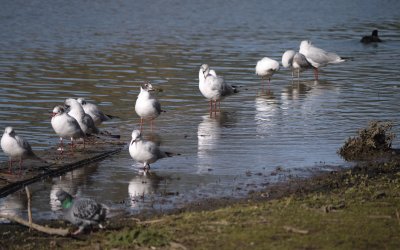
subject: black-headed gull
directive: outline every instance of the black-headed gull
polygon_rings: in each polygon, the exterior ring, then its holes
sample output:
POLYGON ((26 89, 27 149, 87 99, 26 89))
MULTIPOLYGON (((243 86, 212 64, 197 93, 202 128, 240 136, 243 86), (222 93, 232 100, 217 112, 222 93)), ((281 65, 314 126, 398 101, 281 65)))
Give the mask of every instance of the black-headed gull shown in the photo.
POLYGON ((336 54, 331 52, 328 52, 322 49, 316 47, 312 45, 310 41, 306 40, 305 40, 301 42, 300 47, 299 53, 303 54, 306 58, 309 63, 314 67, 315 80, 318 80, 318 69, 325 66, 329 64, 335 64, 340 63, 345 61, 345 60, 336 54))
POLYGON ((140 92, 137 98, 135 105, 135 111, 140 118, 140 130, 142 130, 142 127, 145 120, 149 120, 151 124, 151 129, 153 126, 153 120, 159 116, 162 111, 161 109, 161 105, 157 98, 151 93, 155 90, 150 82, 141 85, 140 90, 140 92))
POLYGON ((93 120, 90 115, 86 114, 81 104, 76 100, 72 98, 69 98, 65 100, 65 105, 70 108, 68 114, 74 118, 75 118, 82 130, 85 134, 89 135, 94 133, 95 134, 99 132, 96 126, 95 125, 93 120))
POLYGON ((96 126, 98 126, 105 121, 107 121, 113 118, 113 116, 107 115, 102 112, 98 107, 98 106, 92 103, 87 102, 84 98, 78 98, 77 100, 82 106, 86 114, 90 115, 92 118, 96 126))
POLYGON ((273 74, 279 70, 279 62, 275 60, 271 59, 267 57, 265 57, 263 58, 257 62, 255 69, 255 73, 260 76, 262 80, 267 79, 268 79, 268 87, 270 84, 270 80, 273 74))
POLYGON ((314 68, 311 64, 311 63, 307 61, 306 57, 302 54, 293 50, 287 50, 282 56, 282 63, 283 67, 292 69, 292 80, 294 76, 294 72, 297 71, 297 76, 299 80, 300 72, 310 68, 314 68))
POLYGON ((59 106, 54 107, 52 114, 51 124, 54 130, 59 137, 60 135, 60 140, 61 154, 63 151, 63 138, 66 138, 71 139, 71 150, 73 150, 73 143, 74 139, 78 139, 80 138, 85 139, 85 134, 81 129, 76 119, 71 116, 67 113, 65 111, 63 107, 59 105, 59 106))
POLYGON ((203 96, 209 100, 210 100, 210 116, 214 110, 215 115, 217 111, 217 100, 219 103, 225 97, 238 92, 236 89, 229 84, 225 82, 223 78, 217 75, 215 71, 210 69, 207 64, 203 64, 200 68, 199 73, 199 89, 203 96), (214 106, 213 104, 214 101, 214 106))
POLYGON ((150 168, 150 164, 155 162, 159 159, 167 157, 170 157, 174 154, 167 152, 161 151, 158 145, 152 141, 148 141, 142 138, 140 130, 133 130, 132 134, 132 138, 129 147, 129 152, 131 157, 136 161, 142 164, 146 173, 150 168))
POLYGON ((64 219, 68 221, 74 225, 80 228, 72 234, 76 235, 82 232, 86 228, 93 225, 99 225, 100 228, 104 228, 101 224, 106 218, 109 209, 106 205, 99 203, 92 199, 88 198, 75 198, 68 193, 61 189, 56 194, 57 198, 61 203, 63 209, 64 219))
POLYGON ((9 158, 9 172, 12 173, 12 162, 13 158, 19 159, 19 162, 20 174, 22 170, 22 163, 24 159, 36 159, 42 161, 42 159, 36 156, 27 140, 20 136, 16 134, 15 130, 10 126, 5 128, 5 130, 1 139, 1 147, 4 152, 9 158))
POLYGON ((366 36, 362 37, 363 38, 359 41, 362 43, 366 44, 371 43, 381 42, 383 41, 379 38, 378 34, 378 30, 373 30, 371 35, 370 36, 366 36))

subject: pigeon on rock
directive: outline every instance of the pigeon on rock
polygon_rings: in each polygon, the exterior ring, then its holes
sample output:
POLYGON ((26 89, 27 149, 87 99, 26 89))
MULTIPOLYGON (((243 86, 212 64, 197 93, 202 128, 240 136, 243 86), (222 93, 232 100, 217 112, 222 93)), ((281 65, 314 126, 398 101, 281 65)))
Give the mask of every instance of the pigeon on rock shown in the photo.
POLYGON ((99 225, 100 229, 104 227, 100 224, 105 221, 106 216, 109 210, 109 208, 103 204, 99 203, 92 199, 86 198, 74 198, 68 193, 61 189, 56 194, 57 199, 61 202, 62 210, 63 208, 64 219, 67 220, 74 225, 80 227, 72 234, 76 235, 82 232, 86 228, 93 225, 99 225))

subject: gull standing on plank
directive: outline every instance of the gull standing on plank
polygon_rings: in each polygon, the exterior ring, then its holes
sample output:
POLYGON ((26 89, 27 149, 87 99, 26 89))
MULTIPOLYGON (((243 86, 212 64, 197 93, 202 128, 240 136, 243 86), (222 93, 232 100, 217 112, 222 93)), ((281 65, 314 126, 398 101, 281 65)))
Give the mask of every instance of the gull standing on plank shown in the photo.
POLYGON ((300 72, 310 68, 314 68, 311 64, 311 63, 307 61, 306 57, 302 54, 293 50, 288 50, 283 54, 282 59, 282 63, 283 67, 292 69, 292 81, 294 76, 294 72, 297 70, 298 81, 299 80, 300 72))
POLYGON ((109 209, 106 205, 99 203, 92 199, 86 198, 74 198, 68 193, 61 189, 56 194, 57 198, 61 203, 63 210, 64 218, 74 225, 80 227, 72 234, 76 235, 82 232, 86 227, 94 225, 99 225, 100 229, 104 227, 100 223, 106 220, 105 219, 109 209))
POLYGON ((102 122, 107 121, 113 118, 114 117, 105 114, 99 109, 97 105, 90 103, 89 103, 83 98, 78 98, 77 100, 82 106, 86 114, 90 115, 92 118, 96 126, 99 126, 102 122))
POLYGON ((271 59, 267 57, 265 57, 263 58, 257 62, 255 69, 255 73, 260 76, 261 76, 262 81, 264 79, 268 79, 268 87, 269 89, 270 81, 270 80, 273 74, 279 70, 279 62, 275 60, 271 59))
POLYGON ((96 134, 99 132, 96 126, 95 125, 93 120, 90 115, 86 114, 80 103, 76 100, 72 98, 68 98, 67 100, 66 98, 65 105, 68 107, 70 107, 70 111, 67 113, 74 118, 75 118, 83 132, 88 135, 92 134, 96 134))
POLYGON ((300 47, 299 53, 303 54, 307 60, 314 68, 315 81, 316 80, 318 80, 318 69, 325 66, 329 64, 335 64, 340 63, 346 61, 335 53, 325 51, 312 45, 310 41, 306 40, 305 40, 301 42, 300 47))
POLYGON ((161 107, 160 103, 157 99, 157 98, 153 96, 151 92, 155 90, 150 82, 141 85, 140 90, 140 92, 137 98, 135 105, 135 111, 140 118, 140 132, 142 129, 142 127, 145 120, 150 120, 151 126, 151 130, 153 127, 153 120, 159 116, 161 112, 161 107))
POLYGON ((199 73, 199 89, 203 96, 209 100, 210 100, 210 116, 212 115, 213 109, 216 116, 217 108, 217 100, 219 103, 225 97, 234 93, 238 92, 235 88, 225 82, 223 78, 218 76, 213 69, 212 71, 207 64, 203 64, 200 68, 199 73), (214 101, 214 106, 212 105, 214 101))
POLYGON ((15 130, 11 127, 6 127, 3 135, 1 139, 1 147, 5 154, 9 156, 9 172, 12 173, 12 158, 19 158, 19 162, 20 174, 22 170, 22 164, 23 160, 28 158, 35 159, 42 161, 44 161, 36 155, 32 150, 30 145, 27 140, 20 136, 16 134, 15 130))
POLYGON ((138 162, 143 163, 144 171, 147 172, 150 168, 150 164, 155 162, 159 159, 167 157, 170 157, 174 154, 167 152, 161 151, 156 143, 142 139, 141 132, 138 130, 133 130, 132 135, 132 139, 129 146, 129 152, 131 156, 134 160, 138 162))
POLYGON ((63 153, 63 138, 67 138, 71 139, 71 152, 73 149, 73 143, 74 139, 78 139, 81 138, 85 141, 85 134, 81 129, 76 119, 71 116, 67 113, 65 111, 63 107, 59 105, 59 106, 54 107, 52 114, 51 124, 56 134, 60 136, 60 143, 61 153, 63 153))

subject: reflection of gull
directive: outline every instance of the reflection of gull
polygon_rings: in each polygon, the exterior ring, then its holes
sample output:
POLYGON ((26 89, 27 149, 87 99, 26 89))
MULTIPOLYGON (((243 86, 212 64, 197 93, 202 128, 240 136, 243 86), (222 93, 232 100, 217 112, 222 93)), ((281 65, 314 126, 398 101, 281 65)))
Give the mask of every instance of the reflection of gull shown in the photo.
MULTIPOLYGON (((23 212, 26 208, 26 196, 24 193, 20 192, 16 192, 16 193, 11 194, 4 198, 0 199, 0 215, 17 216, 21 216, 22 210, 23 212)), ((4 222, 5 220, 0 218, 0 222, 4 222)))
POLYGON ((257 133, 260 134, 264 134, 268 133, 271 128, 275 123, 274 119, 276 115, 278 104, 272 92, 267 93, 269 94, 264 94, 257 96, 255 100, 255 104, 256 112, 255 119, 257 126, 257 133))
POLYGON ((132 207, 136 207, 138 205, 137 203, 139 199, 137 198, 142 197, 146 195, 153 194, 157 189, 161 178, 156 175, 154 173, 150 175, 138 175, 133 178, 129 183, 128 188, 128 192, 130 197, 131 205, 132 207))
POLYGON ((217 119, 211 118, 207 115, 202 116, 203 120, 198 126, 198 150, 199 168, 199 172, 206 172, 209 168, 213 167, 213 163, 212 159, 213 151, 217 146, 217 144, 220 138, 221 129, 219 121, 217 119))
POLYGON ((50 206, 52 211, 57 211, 61 209, 61 205, 56 196, 57 191, 62 189, 72 195, 77 195, 80 185, 82 185, 89 176, 97 170, 99 164, 92 164, 82 168, 76 169, 67 173, 64 175, 59 177, 53 178, 53 184, 50 191, 50 206))

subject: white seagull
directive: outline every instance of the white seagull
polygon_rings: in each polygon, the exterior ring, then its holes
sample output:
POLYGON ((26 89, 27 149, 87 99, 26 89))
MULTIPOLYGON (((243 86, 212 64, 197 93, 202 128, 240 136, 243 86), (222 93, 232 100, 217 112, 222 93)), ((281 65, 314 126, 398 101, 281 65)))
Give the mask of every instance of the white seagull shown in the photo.
POLYGON ((54 130, 59 137, 60 135, 60 143, 61 153, 63 153, 63 138, 66 138, 71 139, 71 150, 73 150, 73 143, 74 139, 77 139, 82 138, 84 141, 85 135, 85 134, 81 129, 76 119, 71 116, 67 113, 65 111, 63 107, 59 105, 59 106, 54 107, 52 114, 51 124, 54 130))
POLYGON ((129 146, 129 152, 131 157, 136 161, 142 163, 146 173, 150 168, 150 164, 155 162, 159 159, 167 157, 170 157, 174 154, 167 152, 161 151, 157 144, 153 142, 142 139, 141 132, 138 130, 133 130, 132 135, 132 139, 129 146))
POLYGON ((70 108, 70 111, 67 113, 71 116, 76 119, 80 127, 84 133, 89 135, 94 133, 95 134, 99 132, 96 126, 95 125, 93 120, 90 115, 86 114, 81 104, 76 100, 72 98, 69 98, 65 100, 65 105, 70 108))
POLYGON ((283 67, 292 69, 292 81, 294 76, 294 72, 297 71, 298 80, 301 72, 305 70, 310 68, 314 68, 311 64, 311 63, 307 61, 306 57, 302 54, 293 50, 287 50, 282 56, 282 63, 283 67))
POLYGON ((279 70, 279 62, 275 60, 271 59, 267 57, 265 57, 263 58, 257 62, 255 69, 255 73, 260 76, 262 80, 267 79, 270 85, 270 80, 273 74, 279 70))
POLYGON ((77 100, 82 106, 86 114, 90 115, 92 118, 96 126, 99 126, 102 122, 107 121, 113 118, 113 116, 107 115, 102 112, 98 107, 97 105, 90 103, 89 103, 83 98, 78 98, 77 100))
POLYGON ((6 127, 3 135, 1 139, 1 147, 5 154, 9 156, 9 172, 12 172, 12 158, 18 158, 19 160, 20 174, 22 170, 22 164, 23 160, 28 158, 35 159, 42 161, 42 159, 36 156, 27 140, 20 136, 16 134, 15 130, 11 127, 6 127))
POLYGON ((318 80, 318 69, 325 66, 329 64, 335 64, 340 63, 345 61, 345 60, 336 54, 331 52, 328 52, 322 49, 316 47, 312 45, 310 41, 306 40, 305 40, 301 42, 300 47, 299 53, 303 54, 306 58, 309 63, 314 67, 314 70, 315 80, 318 80))
POLYGON ((161 109, 161 105, 160 103, 155 96, 153 96, 151 92, 155 90, 150 82, 147 82, 140 87, 140 92, 137 98, 135 105, 135 111, 140 118, 140 130, 142 130, 142 127, 145 120, 150 120, 151 125, 151 129, 153 126, 153 120, 159 116, 162 111, 161 109))
POLYGON ((217 111, 217 100, 219 103, 225 97, 234 93, 239 92, 233 87, 225 82, 223 78, 218 76, 214 70, 211 70, 207 64, 203 64, 200 68, 199 73, 199 89, 203 96, 209 100, 210 100, 210 116, 214 110, 215 115, 217 111), (214 106, 212 105, 214 101, 214 106))

